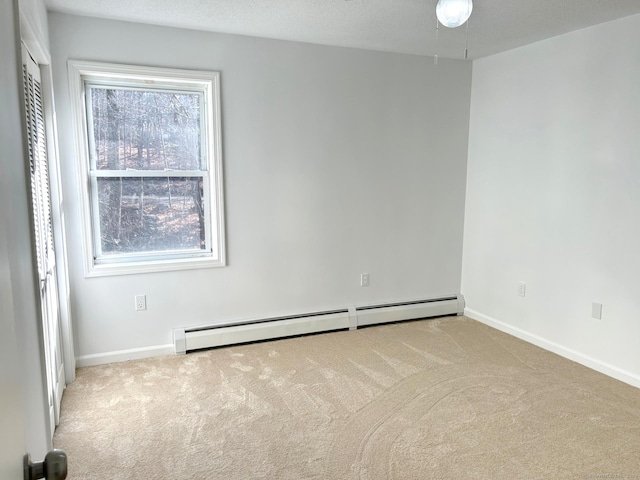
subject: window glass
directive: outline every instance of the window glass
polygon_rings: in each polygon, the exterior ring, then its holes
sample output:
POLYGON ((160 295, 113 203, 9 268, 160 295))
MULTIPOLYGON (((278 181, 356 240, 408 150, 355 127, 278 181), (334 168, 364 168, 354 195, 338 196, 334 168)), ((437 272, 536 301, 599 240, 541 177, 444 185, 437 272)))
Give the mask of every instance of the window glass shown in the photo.
POLYGON ((101 250, 104 255, 119 253, 154 252, 177 250, 201 251, 206 249, 204 212, 203 181, 197 177, 174 177, 154 178, 136 177, 128 178, 117 177, 113 178, 99 178, 97 183, 100 220, 101 250))
POLYGON ((115 88, 103 88, 91 86, 90 90, 91 98, 91 125, 93 136, 93 153, 97 169, 114 170, 136 169, 145 170, 186 170, 201 169, 201 116, 202 94, 194 93, 115 88))

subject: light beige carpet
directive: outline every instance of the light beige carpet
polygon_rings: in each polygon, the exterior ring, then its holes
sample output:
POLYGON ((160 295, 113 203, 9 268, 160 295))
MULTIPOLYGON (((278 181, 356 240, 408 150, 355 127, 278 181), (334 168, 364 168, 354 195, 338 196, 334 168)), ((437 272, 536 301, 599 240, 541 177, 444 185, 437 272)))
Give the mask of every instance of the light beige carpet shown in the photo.
POLYGON ((212 350, 179 357, 168 357, 79 369, 76 381, 67 388, 63 401, 61 422, 54 439, 55 446, 68 451, 70 479, 502 479, 640 478, 640 391, 464 317, 449 317, 212 350))

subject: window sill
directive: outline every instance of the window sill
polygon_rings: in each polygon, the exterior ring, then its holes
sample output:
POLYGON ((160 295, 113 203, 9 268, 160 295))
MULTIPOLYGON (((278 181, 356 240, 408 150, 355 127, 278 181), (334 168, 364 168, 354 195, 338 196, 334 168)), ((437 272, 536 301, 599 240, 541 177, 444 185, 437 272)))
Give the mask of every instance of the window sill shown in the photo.
POLYGON ((226 263, 224 259, 215 259, 207 257, 201 258, 191 258, 149 261, 103 264, 93 264, 89 266, 85 266, 85 278, 125 275, 154 273, 158 272, 175 271, 208 268, 225 267, 226 263))

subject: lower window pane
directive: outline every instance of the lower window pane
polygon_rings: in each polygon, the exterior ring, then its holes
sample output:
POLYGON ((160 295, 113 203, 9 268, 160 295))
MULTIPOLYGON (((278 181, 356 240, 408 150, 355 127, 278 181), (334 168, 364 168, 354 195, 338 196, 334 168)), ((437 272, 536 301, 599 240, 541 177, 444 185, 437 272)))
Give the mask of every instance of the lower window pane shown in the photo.
POLYGON ((103 255, 158 252, 166 252, 174 250, 183 250, 201 251, 206 250, 204 211, 203 178, 199 177, 142 178, 116 177, 116 178, 97 178, 98 192, 101 251, 103 255))

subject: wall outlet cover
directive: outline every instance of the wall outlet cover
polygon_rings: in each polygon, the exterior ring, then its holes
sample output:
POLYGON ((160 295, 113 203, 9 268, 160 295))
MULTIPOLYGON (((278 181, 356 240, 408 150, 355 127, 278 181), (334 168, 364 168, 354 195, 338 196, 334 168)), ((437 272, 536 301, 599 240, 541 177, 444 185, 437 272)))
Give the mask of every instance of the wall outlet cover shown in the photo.
POLYGON ((522 297, 525 297, 526 295, 526 283, 524 282, 518 282, 518 295, 522 297))
POLYGON ((147 306, 146 305, 146 295, 136 295, 135 298, 135 310, 137 311, 141 311, 146 310, 147 306))

